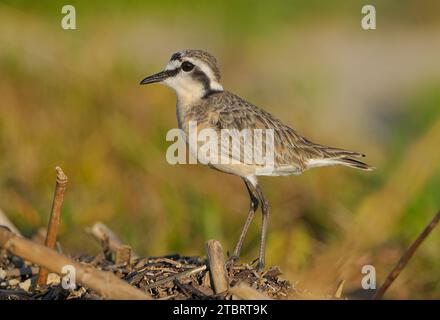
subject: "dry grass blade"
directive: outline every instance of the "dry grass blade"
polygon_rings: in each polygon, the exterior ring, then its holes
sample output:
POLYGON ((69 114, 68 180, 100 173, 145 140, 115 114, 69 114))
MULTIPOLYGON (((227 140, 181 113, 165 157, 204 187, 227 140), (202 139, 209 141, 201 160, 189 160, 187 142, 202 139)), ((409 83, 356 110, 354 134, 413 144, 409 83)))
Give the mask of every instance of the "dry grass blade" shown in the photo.
POLYGON ((435 227, 438 223, 440 219, 440 210, 432 220, 425 228, 422 232, 408 249, 400 259, 398 263, 390 273, 387 277, 383 285, 378 290, 373 297, 374 300, 378 300, 383 297, 387 290, 399 275, 405 267, 416 251, 422 243, 427 237, 435 227))
POLYGON ((305 271, 301 278, 302 282, 308 283, 308 290, 323 291, 334 285, 334 278, 345 278, 348 273, 358 272, 356 264, 351 263, 366 251, 384 242, 391 233, 397 222, 405 211, 409 201, 425 188, 430 178, 436 174, 440 164, 440 152, 432 152, 440 140, 440 118, 437 118, 430 128, 411 145, 407 149, 405 154, 399 164, 395 167, 383 186, 366 197, 361 203, 353 219, 344 221, 344 236, 333 243, 314 258, 313 267, 305 271), (421 155, 429 154, 431 156, 423 158, 423 165, 418 165, 421 155), (400 201, 395 201, 397 197, 400 201))
POLYGON ((334 296, 336 299, 340 299, 342 296, 344 286, 345 282, 345 280, 341 280, 338 285, 336 290, 334 296))

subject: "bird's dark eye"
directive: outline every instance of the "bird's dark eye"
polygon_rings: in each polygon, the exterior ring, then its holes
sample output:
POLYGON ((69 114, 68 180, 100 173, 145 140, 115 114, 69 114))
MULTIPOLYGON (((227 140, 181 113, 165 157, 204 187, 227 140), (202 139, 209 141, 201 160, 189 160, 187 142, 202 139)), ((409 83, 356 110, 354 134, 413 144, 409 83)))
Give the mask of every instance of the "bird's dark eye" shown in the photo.
POLYGON ((192 70, 194 68, 194 64, 192 64, 192 63, 188 61, 184 61, 181 66, 182 70, 186 72, 188 72, 192 70))

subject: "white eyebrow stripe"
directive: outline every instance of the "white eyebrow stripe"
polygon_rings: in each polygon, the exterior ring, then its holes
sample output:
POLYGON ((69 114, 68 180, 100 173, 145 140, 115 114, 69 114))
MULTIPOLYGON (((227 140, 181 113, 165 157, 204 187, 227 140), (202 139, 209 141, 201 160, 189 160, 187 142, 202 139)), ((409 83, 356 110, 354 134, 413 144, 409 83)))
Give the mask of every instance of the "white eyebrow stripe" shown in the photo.
POLYGON ((217 81, 215 76, 212 70, 205 62, 191 58, 192 57, 187 57, 184 59, 192 63, 200 68, 202 72, 206 74, 210 81, 210 85, 211 89, 216 90, 222 91, 223 89, 222 85, 217 81))

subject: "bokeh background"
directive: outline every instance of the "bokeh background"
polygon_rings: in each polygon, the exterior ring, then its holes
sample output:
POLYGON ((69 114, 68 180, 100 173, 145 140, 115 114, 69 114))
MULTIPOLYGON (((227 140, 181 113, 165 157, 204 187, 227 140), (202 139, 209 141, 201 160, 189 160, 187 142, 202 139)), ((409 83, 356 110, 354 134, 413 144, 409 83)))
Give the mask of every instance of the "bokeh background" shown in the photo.
MULTIPOLYGON (((297 177, 262 178, 261 183, 271 205, 267 258, 268 264, 281 266, 284 276, 301 289, 322 293, 332 293, 340 280, 346 280, 346 294, 360 289, 362 265, 369 264, 376 266, 378 286, 405 250, 440 208, 440 2, 407 0, 365 1, 71 1, 0 1, 0 207, 26 236, 30 237, 47 224, 54 188, 54 167, 59 164, 70 178, 62 219, 60 241, 64 252, 96 254, 100 247, 83 230, 99 220, 107 224, 140 254, 154 256, 177 252, 183 255, 203 255, 205 240, 212 238, 220 240, 225 249, 233 249, 248 211, 248 196, 241 179, 196 165, 169 165, 165 160, 167 130, 176 127, 174 92, 159 85, 146 87, 137 85, 143 77, 163 68, 172 53, 184 48, 200 48, 212 52, 220 62, 224 87, 273 113, 313 141, 364 152, 368 163, 377 167, 375 172, 360 172, 347 168, 319 168, 297 177), (364 4, 374 4, 377 11, 377 30, 366 31, 361 28, 361 9, 364 4), (76 8, 78 30, 62 30, 61 25, 61 6, 72 3, 76 8)), ((440 230, 435 230, 387 293, 388 298, 440 298, 440 230)), ((250 261, 257 257, 261 218, 258 214, 245 241, 242 260, 250 261)))

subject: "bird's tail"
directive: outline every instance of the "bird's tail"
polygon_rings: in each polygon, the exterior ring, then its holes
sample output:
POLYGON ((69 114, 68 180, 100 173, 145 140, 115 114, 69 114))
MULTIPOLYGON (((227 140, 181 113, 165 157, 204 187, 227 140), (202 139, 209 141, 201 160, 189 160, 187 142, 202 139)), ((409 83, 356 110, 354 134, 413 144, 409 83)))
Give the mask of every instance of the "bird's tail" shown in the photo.
POLYGON ((355 159, 348 157, 343 157, 339 159, 333 159, 337 162, 334 164, 337 164, 359 169, 367 171, 371 171, 375 169, 375 168, 365 163, 355 159))
POLYGON ((321 150, 323 154, 323 156, 319 158, 309 159, 307 162, 308 168, 324 166, 339 165, 347 166, 353 168, 359 169, 367 171, 371 171, 376 168, 354 158, 355 157, 365 157, 365 155, 361 153, 336 148, 326 147, 325 146, 325 150, 321 150))

